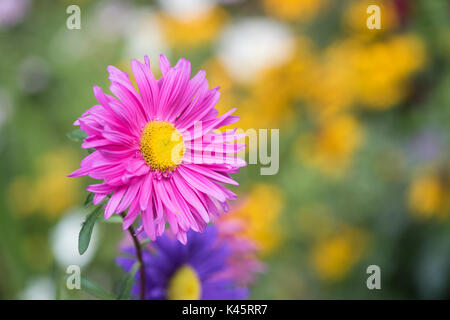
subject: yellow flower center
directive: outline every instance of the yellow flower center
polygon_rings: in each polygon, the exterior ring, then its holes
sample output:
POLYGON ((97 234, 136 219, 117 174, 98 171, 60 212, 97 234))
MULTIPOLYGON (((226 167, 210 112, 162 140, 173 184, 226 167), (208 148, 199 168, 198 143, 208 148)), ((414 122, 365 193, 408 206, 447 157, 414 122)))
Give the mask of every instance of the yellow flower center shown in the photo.
POLYGON ((196 300, 200 299, 201 295, 201 287, 200 280, 196 272, 188 265, 184 265, 177 270, 170 280, 168 285, 167 294, 167 298, 170 300, 196 300))
POLYGON ((140 141, 140 150, 146 163, 152 170, 156 170, 161 172, 172 171, 182 162, 185 147, 182 135, 179 132, 171 123, 162 121, 150 121, 144 128, 140 141))

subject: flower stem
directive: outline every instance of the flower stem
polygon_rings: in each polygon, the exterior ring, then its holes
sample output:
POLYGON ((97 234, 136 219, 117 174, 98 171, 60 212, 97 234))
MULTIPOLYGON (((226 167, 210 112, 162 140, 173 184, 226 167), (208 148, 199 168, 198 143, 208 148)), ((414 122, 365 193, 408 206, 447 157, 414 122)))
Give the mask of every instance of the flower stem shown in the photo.
MULTIPOLYGON (((136 252, 137 258, 140 264, 140 300, 145 300, 145 286, 146 282, 145 277, 145 269, 144 262, 142 256, 142 249, 139 241, 135 233, 135 231, 132 225, 128 228, 128 229, 136 249, 136 252)), ((122 218, 125 218, 125 213, 121 213, 122 218)))

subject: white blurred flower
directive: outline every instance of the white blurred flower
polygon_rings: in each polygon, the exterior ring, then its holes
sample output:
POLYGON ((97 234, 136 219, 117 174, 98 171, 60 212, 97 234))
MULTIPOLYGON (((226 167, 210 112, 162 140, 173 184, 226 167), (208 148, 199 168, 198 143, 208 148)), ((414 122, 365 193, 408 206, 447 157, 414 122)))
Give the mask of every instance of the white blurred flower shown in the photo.
POLYGON ((93 258, 96 252, 98 245, 98 231, 96 226, 94 227, 91 238, 88 250, 82 255, 79 254, 78 249, 78 236, 79 232, 87 214, 83 210, 77 209, 79 210, 73 210, 64 215, 54 229, 51 235, 51 244, 54 257, 60 266, 65 269, 70 265, 77 265, 81 267, 89 263, 93 258))
POLYGON ((145 11, 141 11, 139 15, 135 18, 134 23, 130 24, 129 28, 127 32, 125 48, 125 58, 128 60, 134 58, 143 61, 143 56, 148 55, 153 66, 157 66, 160 53, 163 54, 169 55, 170 52, 169 47, 165 40, 161 30, 161 27, 155 15, 152 11, 147 10, 145 11))
POLYGON ((29 11, 31 4, 31 0, 0 0, 0 30, 12 27, 23 21, 23 20, 29 11))
POLYGON ((161 7, 164 11, 173 17, 179 20, 191 20, 203 15, 210 11, 215 5, 216 1, 212 0, 158 0, 161 7))
POLYGON ((289 29, 284 25, 276 21, 264 18, 248 18, 228 27, 223 31, 218 48, 218 54, 220 59, 234 78, 239 81, 250 81, 256 77, 258 73, 267 68, 277 66, 282 64, 293 54, 294 48, 294 40, 289 29))
POLYGON ((27 300, 53 300, 57 297, 55 294, 56 290, 54 282, 48 277, 37 277, 28 282, 24 290, 19 295, 20 299, 27 300))
POLYGON ((50 44, 50 55, 52 60, 58 63, 67 64, 68 60, 77 60, 83 58, 89 54, 89 52, 95 44, 92 39, 87 36, 81 32, 77 32, 67 29, 64 25, 64 28, 61 28, 55 35, 50 44))
POLYGON ((87 29, 92 34, 103 40, 115 40, 119 37, 123 37, 127 32, 130 22, 134 21, 136 16, 138 13, 138 9, 130 2, 122 0, 103 0, 98 3, 88 21, 87 25, 87 29))

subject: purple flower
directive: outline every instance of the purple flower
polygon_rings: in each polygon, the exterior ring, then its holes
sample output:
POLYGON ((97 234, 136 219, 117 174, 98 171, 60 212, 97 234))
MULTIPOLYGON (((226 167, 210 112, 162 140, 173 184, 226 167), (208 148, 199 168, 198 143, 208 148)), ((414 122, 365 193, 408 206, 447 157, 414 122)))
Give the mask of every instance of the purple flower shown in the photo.
MULTIPOLYGON (((190 299, 212 300, 233 299, 244 299, 248 297, 248 291, 246 287, 238 285, 238 279, 231 276, 236 273, 228 271, 234 267, 230 263, 229 257, 233 254, 233 248, 219 236, 216 226, 209 225, 202 234, 190 231, 187 235, 188 239, 187 244, 183 245, 167 233, 160 237, 153 243, 143 249, 143 259, 145 267, 146 287, 146 298, 152 300, 161 300, 170 299, 181 300, 190 299)), ((115 261, 128 273, 136 261, 135 254, 135 247, 127 246, 122 250, 131 257, 119 257, 115 261)), ((138 296, 140 289, 140 276, 138 271, 131 294, 138 296)))

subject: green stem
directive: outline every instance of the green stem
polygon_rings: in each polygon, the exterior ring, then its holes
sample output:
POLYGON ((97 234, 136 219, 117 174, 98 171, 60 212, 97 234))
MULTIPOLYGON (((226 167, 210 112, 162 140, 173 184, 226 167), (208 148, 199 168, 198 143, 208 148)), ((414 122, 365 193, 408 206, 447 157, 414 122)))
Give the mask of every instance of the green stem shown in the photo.
MULTIPOLYGON (((141 246, 137 237, 135 233, 134 227, 131 225, 128 229, 129 232, 133 241, 136 251, 137 258, 140 264, 140 300, 145 300, 145 269, 144 262, 142 256, 142 251, 141 246)), ((121 213, 121 217, 125 218, 125 213, 121 213)))

